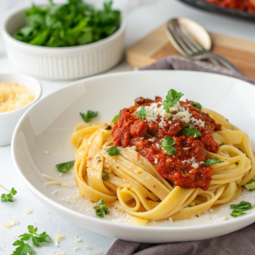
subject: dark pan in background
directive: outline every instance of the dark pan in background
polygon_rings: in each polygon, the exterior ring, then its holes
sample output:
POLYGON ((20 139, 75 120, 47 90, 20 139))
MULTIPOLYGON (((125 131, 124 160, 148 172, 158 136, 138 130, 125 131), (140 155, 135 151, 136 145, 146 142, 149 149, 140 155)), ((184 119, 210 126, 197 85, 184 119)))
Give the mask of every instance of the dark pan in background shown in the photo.
POLYGON ((202 0, 177 0, 179 1, 189 5, 196 8, 210 12, 212 12, 220 14, 228 15, 245 19, 254 20, 255 22, 255 15, 247 12, 236 10, 225 8, 220 7, 212 4, 210 4, 202 0))

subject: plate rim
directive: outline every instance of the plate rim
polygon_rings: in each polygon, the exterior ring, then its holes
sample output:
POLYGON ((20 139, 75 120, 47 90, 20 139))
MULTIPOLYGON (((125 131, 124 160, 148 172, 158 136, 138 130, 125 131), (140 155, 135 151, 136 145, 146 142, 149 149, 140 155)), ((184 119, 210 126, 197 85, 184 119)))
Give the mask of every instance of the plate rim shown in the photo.
MULTIPOLYGON (((16 140, 20 126, 23 122, 29 112, 35 107, 43 101, 50 96, 57 94, 57 93, 73 86, 80 86, 80 83, 82 83, 93 80, 101 79, 105 77, 128 75, 139 75, 143 72, 146 76, 146 73, 164 73, 168 72, 183 73, 183 71, 186 75, 190 75, 188 73, 201 75, 218 76, 223 77, 243 83, 242 86, 251 86, 255 91, 255 86, 247 82, 237 78, 225 75, 213 73, 196 71, 178 70, 144 70, 137 72, 132 71, 113 73, 103 74, 86 78, 81 79, 70 83, 59 89, 49 94, 42 98, 30 107, 23 115, 19 121, 16 126, 12 137, 11 148, 11 155, 13 163, 17 172, 31 192, 36 198, 42 202, 43 199, 46 203, 51 205, 50 210, 55 209, 52 211, 56 212, 56 210, 63 210, 71 216, 75 216, 89 220, 93 223, 99 224, 105 227, 109 227, 113 226, 119 229, 125 230, 126 229, 131 229, 139 231, 146 230, 152 232, 161 231, 165 232, 174 231, 181 232, 184 230, 190 231, 195 230, 207 229, 209 231, 218 228, 218 227, 229 226, 233 224, 233 221, 229 221, 219 222, 212 224, 205 224, 193 226, 141 226, 115 222, 104 220, 81 213, 71 209, 63 205, 56 202, 45 195, 38 190, 26 177, 22 172, 17 163, 15 158, 16 156, 15 150, 16 140)), ((253 218, 252 223, 244 224, 237 229, 240 229, 255 222, 255 211, 252 213, 239 218, 234 219, 236 223, 241 223, 253 218)), ((102 82, 100 86, 105 86, 102 82)))

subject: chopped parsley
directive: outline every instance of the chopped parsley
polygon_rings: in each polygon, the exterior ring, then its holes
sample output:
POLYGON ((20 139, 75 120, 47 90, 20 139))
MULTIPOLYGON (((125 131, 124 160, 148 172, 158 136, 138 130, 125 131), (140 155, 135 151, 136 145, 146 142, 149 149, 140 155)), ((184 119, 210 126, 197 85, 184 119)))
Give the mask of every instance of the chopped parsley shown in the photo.
POLYGON ((120 117, 120 115, 116 115, 113 119, 112 121, 116 123, 117 123, 120 117))
POLYGON ((169 89, 167 96, 166 95, 166 100, 162 103, 164 107, 162 108, 168 113, 170 113, 169 109, 175 105, 180 99, 183 95, 181 92, 177 92, 176 90, 172 89, 170 91, 169 89))
POLYGON ((237 162, 234 163, 237 165, 239 165, 239 163, 237 162))
POLYGON ((184 174, 187 175, 188 173, 187 169, 186 171, 185 169, 184 174))
POLYGON ((140 120, 144 120, 147 116, 146 114, 146 110, 144 106, 143 106, 137 111, 138 117, 139 115, 140 120))
POLYGON ((96 117, 98 116, 98 112, 93 112, 95 111, 88 110, 86 114, 84 113, 80 113, 80 115, 85 122, 88 123, 91 119, 96 117))
POLYGON ((244 211, 246 211, 252 209, 252 207, 251 203, 244 201, 243 201, 238 204, 237 205, 233 204, 230 205, 230 208, 234 210, 232 211, 231 216, 236 217, 240 216, 245 215, 244 211))
POLYGON ((35 253, 34 249, 31 247, 31 243, 32 244, 37 247, 40 247, 40 243, 49 242, 51 239, 49 235, 44 232, 40 234, 37 234, 37 228, 34 228, 34 226, 30 225, 29 224, 28 229, 29 233, 25 233, 19 236, 20 238, 20 240, 16 240, 13 244, 13 246, 17 246, 16 250, 11 254, 14 255, 28 255, 26 254, 34 255, 35 253))
POLYGON ((109 177, 109 175, 108 174, 103 172, 102 174, 102 178, 105 182, 109 177))
POLYGON ((196 137, 202 136, 201 135, 201 133, 196 129, 195 125, 194 125, 190 123, 186 124, 185 123, 185 127, 188 127, 189 128, 185 128, 183 131, 183 134, 187 137, 191 136, 196 137))
POLYGON ((188 101, 191 102, 192 102, 194 107, 195 107, 201 110, 202 107, 201 104, 197 103, 193 101, 188 101))
POLYGON ((106 201, 102 199, 99 200, 101 201, 98 201, 96 206, 92 208, 95 210, 97 216, 100 217, 104 217, 104 213, 105 215, 109 214, 109 208, 106 204, 105 206, 106 201))
POLYGON ((161 145, 168 155, 175 155, 177 151, 177 149, 172 146, 176 144, 175 143, 173 139, 171 138, 173 137, 167 136, 165 137, 164 138, 161 144, 161 145))
POLYGON ((244 185, 247 190, 250 191, 254 191, 255 189, 255 179, 252 179, 249 181, 244 185))
POLYGON ((214 159, 210 159, 204 162, 203 165, 210 166, 213 164, 218 163, 223 163, 224 161, 219 160, 221 159, 215 158, 214 159))
POLYGON ((112 129, 111 125, 108 125, 106 128, 106 130, 111 130, 112 129))
POLYGON ((1 202, 14 202, 13 197, 13 196, 17 194, 17 192, 13 187, 10 191, 8 190, 1 185, 0 186, 1 187, 10 193, 6 194, 2 194, 1 197, 1 202))
POLYGON ((75 161, 71 161, 62 163, 56 165, 57 170, 62 173, 67 173, 72 166, 73 166, 75 161))
POLYGON ((107 153, 111 156, 115 156, 120 154, 120 152, 118 148, 114 146, 112 146, 107 148, 106 149, 107 153))

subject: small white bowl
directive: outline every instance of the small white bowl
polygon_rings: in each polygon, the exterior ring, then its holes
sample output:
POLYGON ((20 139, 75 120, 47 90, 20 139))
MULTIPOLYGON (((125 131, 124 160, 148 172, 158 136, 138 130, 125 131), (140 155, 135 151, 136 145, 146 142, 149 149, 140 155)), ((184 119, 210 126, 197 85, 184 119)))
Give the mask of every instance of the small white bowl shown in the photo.
POLYGON ((27 8, 15 12, 9 15, 5 21, 2 33, 5 43, 7 54, 12 64, 21 71, 28 74, 42 78, 53 80, 67 80, 76 79, 97 74, 107 70, 119 63, 123 56, 125 36, 126 23, 122 15, 122 22, 120 28, 115 33, 108 37, 97 42, 91 43, 86 45, 66 47, 54 47, 36 46, 16 40, 13 36, 17 30, 25 25, 25 17, 24 13, 27 8))
POLYGON ((14 82, 27 87, 33 91, 35 95, 35 99, 33 101, 26 105, 18 109, 11 111, 0 113, 0 146, 9 145, 11 142, 12 135, 16 125, 21 117, 29 107, 37 101, 38 101, 42 94, 42 87, 38 81, 32 77, 26 75, 15 73, 2 73, 4 74, 0 74, 0 84, 3 83, 10 83, 14 82))

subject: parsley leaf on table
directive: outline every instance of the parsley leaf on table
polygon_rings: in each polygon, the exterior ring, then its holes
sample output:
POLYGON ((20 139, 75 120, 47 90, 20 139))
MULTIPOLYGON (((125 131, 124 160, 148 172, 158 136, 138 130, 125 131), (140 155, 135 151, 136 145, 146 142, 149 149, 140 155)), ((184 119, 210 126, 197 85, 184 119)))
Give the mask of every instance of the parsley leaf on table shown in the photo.
POLYGON ((114 146, 112 146, 107 148, 106 149, 107 153, 111 156, 115 156, 120 154, 120 152, 118 148, 114 146))
POLYGON ((99 199, 101 200, 97 202, 97 206, 93 207, 93 208, 95 211, 97 216, 100 217, 104 217, 104 213, 105 215, 109 214, 109 208, 106 204, 105 206, 106 201, 102 199, 99 199))
POLYGON ((91 119, 96 117, 98 116, 98 112, 93 112, 95 111, 88 110, 86 114, 84 113, 80 113, 80 115, 85 122, 88 123, 91 119))
POLYGON ((1 187, 10 193, 6 194, 2 194, 1 197, 1 202, 13 202, 14 200, 13 201, 13 196, 17 194, 17 192, 14 188, 10 189, 12 190, 10 191, 6 189, 1 185, 0 186, 1 187))
POLYGON ((188 101, 191 102, 192 102, 194 107, 195 107, 201 110, 202 107, 201 104, 197 103, 193 101, 188 101))
POLYGON ((219 160, 221 159, 215 158, 214 159, 210 159, 204 162, 203 165, 210 166, 213 164, 218 163, 223 163, 224 161, 219 160))
POLYGON ((144 106, 142 106, 137 112, 138 115, 141 121, 142 119, 142 121, 147 117, 146 113, 146 110, 144 106))
POLYGON ((190 128, 186 128, 183 130, 183 134, 187 137, 191 136, 196 137, 202 136, 201 135, 201 133, 196 129, 195 125, 194 125, 190 123, 189 123, 185 125, 185 127, 189 127, 190 128))
POLYGON ((33 255, 36 253, 35 252, 31 246, 31 244, 32 244, 37 247, 40 247, 40 243, 47 242, 49 242, 51 239, 48 234, 45 233, 47 232, 40 233, 42 234, 37 234, 37 230, 39 230, 31 225, 28 226, 28 232, 30 233, 26 233, 19 236, 20 238, 20 240, 16 240, 13 244, 13 246, 17 246, 16 250, 11 254, 14 255, 25 255, 30 254, 28 255, 33 255))
POLYGON ((244 185, 247 190, 250 191, 254 191, 255 189, 255 179, 252 179, 249 181, 244 185))
POLYGON ((176 144, 175 143, 173 139, 171 138, 173 137, 167 136, 165 137, 164 138, 161 144, 161 145, 168 155, 175 155, 177 151, 177 149, 172 146, 176 144))
POLYGON ((170 113, 169 109, 175 105, 180 99, 184 94, 180 93, 182 92, 177 92, 176 90, 172 89, 170 91, 169 89, 167 96, 166 95, 166 100, 162 103, 164 107, 163 107, 167 113, 170 113))
POLYGON ((72 166, 73 166, 75 161, 71 161, 62 163, 56 165, 57 170, 62 173, 67 173, 72 166))

